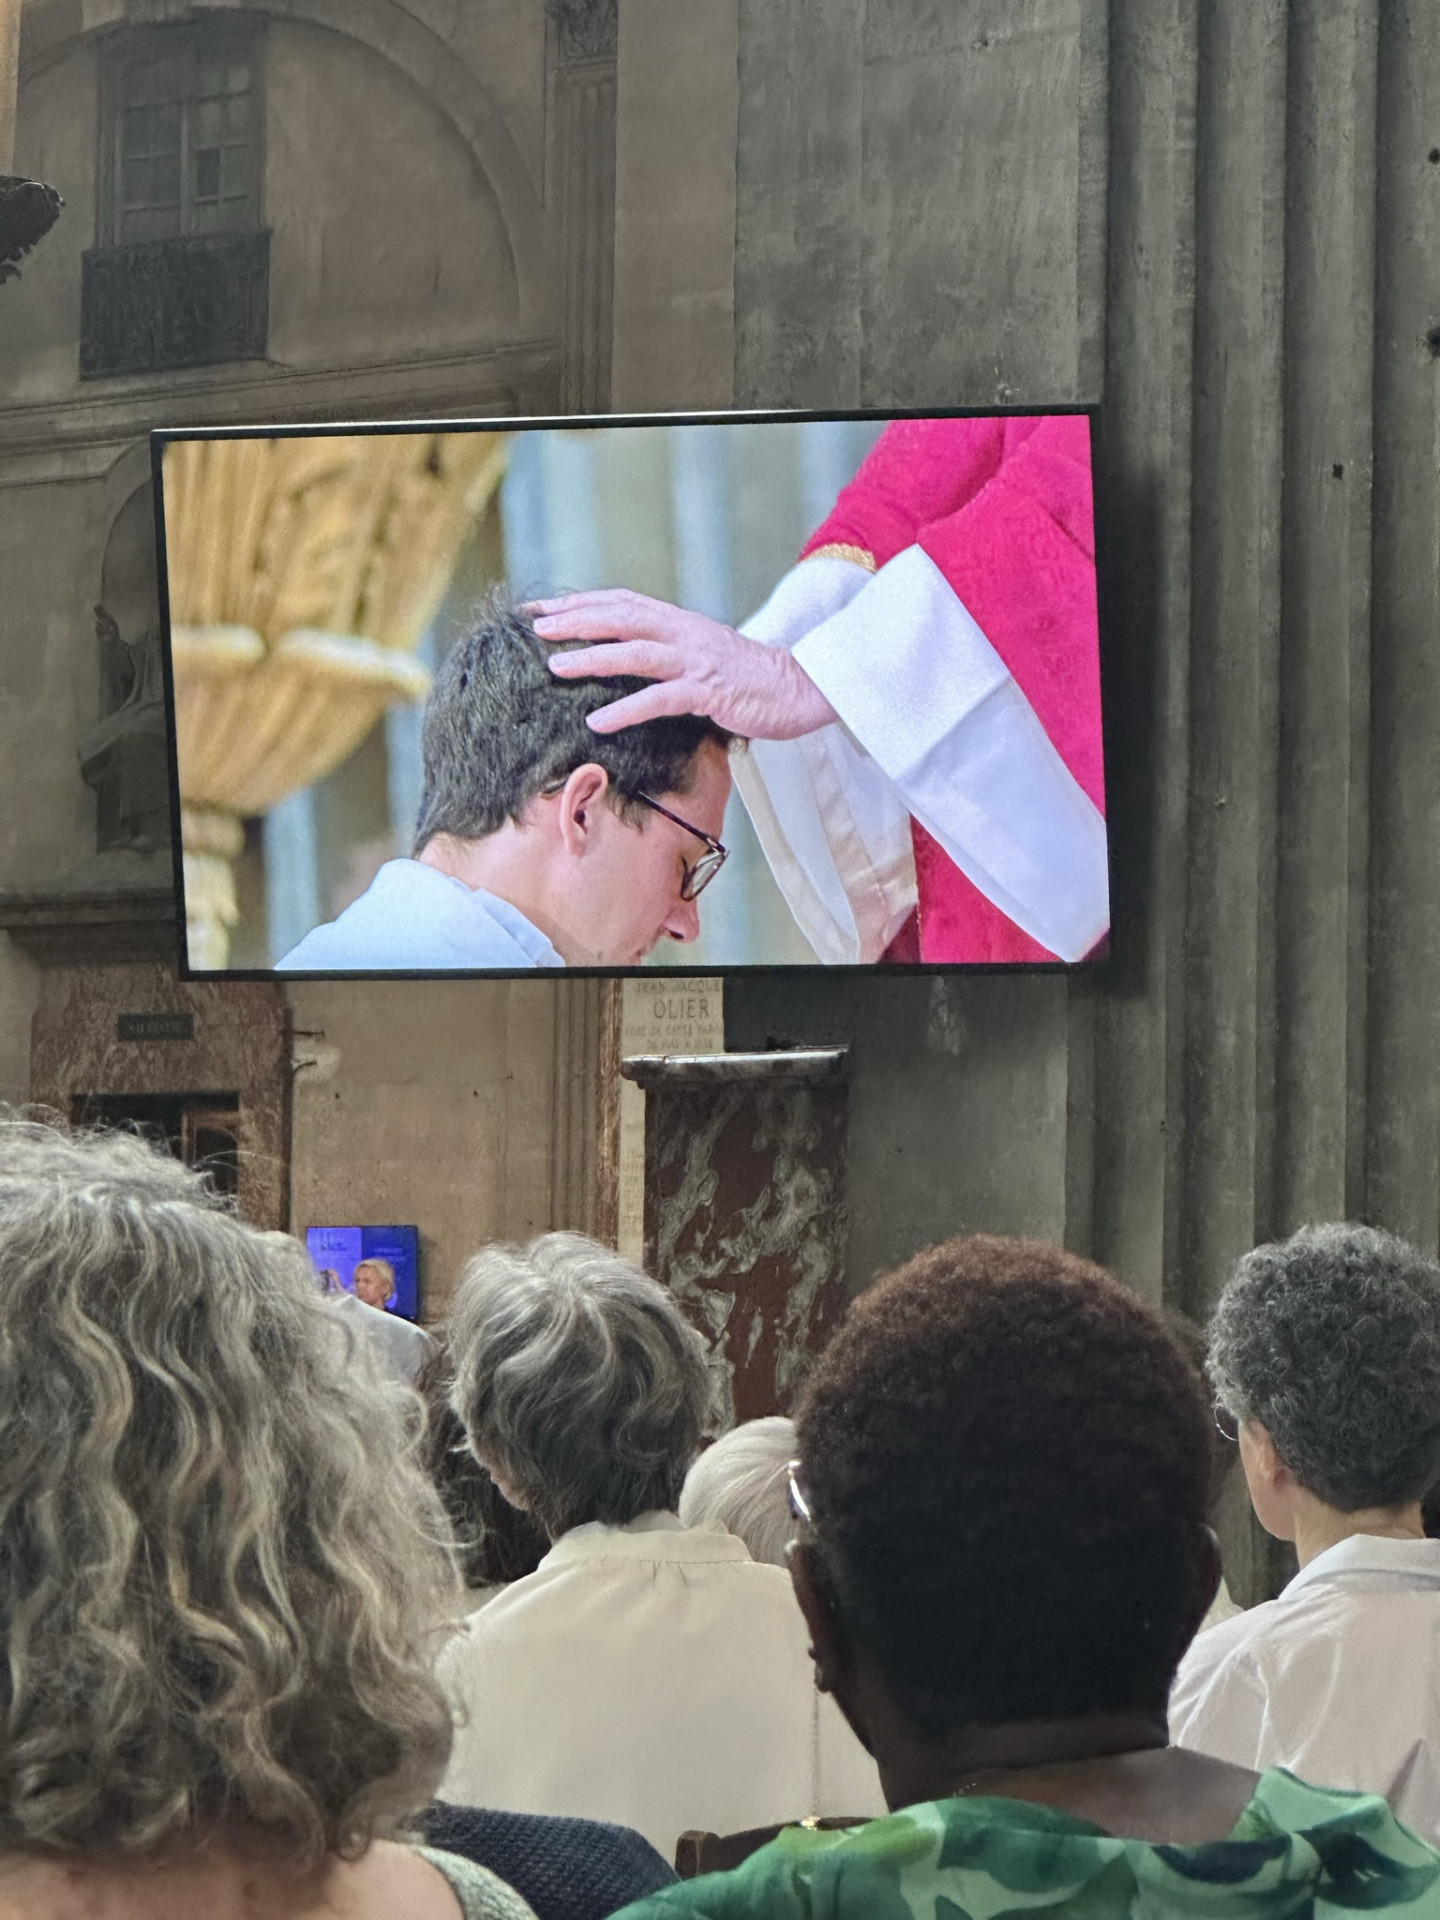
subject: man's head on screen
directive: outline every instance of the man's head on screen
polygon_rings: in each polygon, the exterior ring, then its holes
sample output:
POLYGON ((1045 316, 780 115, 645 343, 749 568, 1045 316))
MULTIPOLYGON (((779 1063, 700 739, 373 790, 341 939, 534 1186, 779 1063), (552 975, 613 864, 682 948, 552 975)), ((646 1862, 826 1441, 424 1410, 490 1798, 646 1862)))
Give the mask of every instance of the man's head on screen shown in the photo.
POLYGON ((607 737, 589 729, 586 716, 646 682, 619 678, 565 681, 549 673, 547 648, 523 614, 499 599, 491 601, 445 659, 428 697, 423 728, 424 787, 413 857, 509 902, 542 930, 569 965, 638 965, 662 938, 690 941, 699 933, 698 893, 719 865, 719 843, 731 782, 728 754, 734 737, 710 720, 688 715, 648 721, 607 737))

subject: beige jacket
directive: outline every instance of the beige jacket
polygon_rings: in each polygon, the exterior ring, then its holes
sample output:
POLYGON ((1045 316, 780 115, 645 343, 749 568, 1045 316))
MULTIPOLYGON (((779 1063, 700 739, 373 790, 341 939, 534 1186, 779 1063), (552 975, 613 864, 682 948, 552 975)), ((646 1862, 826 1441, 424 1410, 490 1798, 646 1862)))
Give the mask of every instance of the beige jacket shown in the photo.
POLYGON ((805 1626, 784 1571, 752 1561, 742 1541, 728 1534, 684 1528, 673 1514, 650 1513, 622 1528, 590 1523, 562 1536, 534 1573, 515 1582, 472 1617, 441 1658, 441 1672, 463 1716, 439 1798, 493 1808, 610 1820, 640 1830, 668 1860, 688 1828, 728 1833, 818 1814, 869 1816, 885 1811, 876 1769, 829 1699, 815 1696, 805 1626))

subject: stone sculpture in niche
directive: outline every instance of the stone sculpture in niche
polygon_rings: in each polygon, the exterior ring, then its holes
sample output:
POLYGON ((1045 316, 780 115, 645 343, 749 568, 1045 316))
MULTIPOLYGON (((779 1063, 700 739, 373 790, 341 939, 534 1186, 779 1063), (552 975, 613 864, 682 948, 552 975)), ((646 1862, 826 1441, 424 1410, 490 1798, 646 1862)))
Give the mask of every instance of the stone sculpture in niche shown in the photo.
POLYGON ((165 845, 169 836, 169 790, 160 627, 152 622, 133 642, 124 640, 118 623, 103 604, 94 609, 101 658, 102 718, 79 749, 81 775, 97 796, 97 851, 128 850, 150 853, 165 845))
POLYGON ((65 202, 54 187, 18 176, 0 174, 0 284, 20 274, 19 261, 54 225, 65 202))

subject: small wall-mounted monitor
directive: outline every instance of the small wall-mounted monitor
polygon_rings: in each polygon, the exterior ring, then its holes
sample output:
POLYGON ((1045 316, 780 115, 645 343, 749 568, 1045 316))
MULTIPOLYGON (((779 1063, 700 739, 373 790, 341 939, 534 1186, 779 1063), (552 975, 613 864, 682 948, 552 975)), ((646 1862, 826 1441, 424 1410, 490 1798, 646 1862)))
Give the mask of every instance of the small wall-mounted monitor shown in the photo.
POLYGON ((347 1226, 308 1226, 305 1236, 307 1249, 328 1290, 353 1293, 368 1304, 411 1321, 418 1321, 420 1304, 419 1237, 416 1225, 347 1226))
POLYGON ((516 974, 563 967, 589 972, 1077 965, 1105 953, 1110 919, 1090 413, 1059 406, 989 414, 743 415, 188 429, 155 435, 177 870, 185 894, 185 976, 516 974))

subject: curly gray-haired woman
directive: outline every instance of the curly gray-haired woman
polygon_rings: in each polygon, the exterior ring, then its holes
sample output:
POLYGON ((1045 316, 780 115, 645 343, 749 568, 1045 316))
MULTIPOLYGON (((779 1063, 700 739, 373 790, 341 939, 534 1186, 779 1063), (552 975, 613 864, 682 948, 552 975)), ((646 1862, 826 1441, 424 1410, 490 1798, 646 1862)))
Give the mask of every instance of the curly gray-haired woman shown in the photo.
POLYGON ((1440 1838, 1440 1542, 1425 1539, 1420 1499, 1440 1475, 1440 1265, 1389 1234, 1363 1226, 1334 1224, 1305 1228, 1283 1243, 1259 1247, 1239 1262, 1210 1323, 1209 1364, 1221 1419, 1233 1423, 1255 1513, 1268 1532, 1295 1545, 1300 1570, 1278 1597, 1198 1636, 1181 1667, 1171 1697, 1171 1726, 1178 1743, 1247 1766, 1285 1765, 1317 1783, 1384 1793, 1417 1832, 1440 1838))
POLYGON ((387 1384, 317 1295, 307 1258, 236 1220, 197 1177, 133 1137, 75 1135, 12 1118, 0 1119, 0 1882, 4 1912, 154 1920, 193 1915, 369 1920, 402 1912, 416 1920, 525 1920, 531 1909, 484 1869, 403 1843, 405 1823, 429 1799, 451 1747, 452 1721, 433 1671, 436 1624, 459 1613, 452 1550, 439 1502, 413 1457, 407 1394, 387 1384))
POLYGON ((815 1812, 864 1815, 880 1804, 876 1769, 828 1701, 816 1722, 803 1622, 781 1569, 755 1563, 740 1538, 684 1527, 674 1511, 712 1407, 704 1344, 669 1292, 612 1251, 576 1235, 551 1233, 524 1247, 489 1247, 465 1268, 448 1331, 455 1372, 452 1400, 475 1453, 507 1499, 537 1516, 554 1544, 542 1562, 473 1616, 441 1662, 463 1712, 443 1797, 526 1812, 578 1815, 637 1827, 668 1858, 687 1829, 731 1832, 815 1812))

